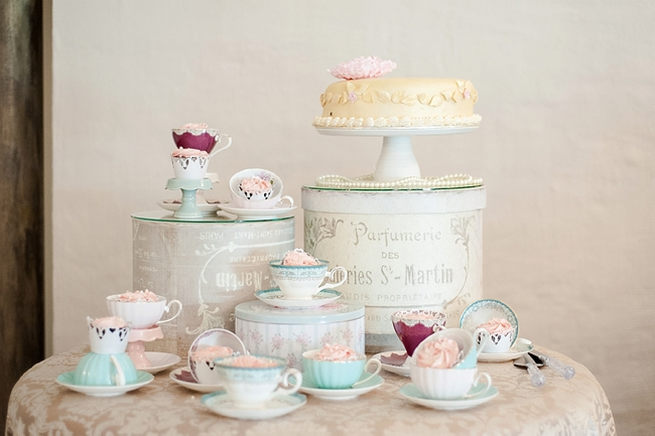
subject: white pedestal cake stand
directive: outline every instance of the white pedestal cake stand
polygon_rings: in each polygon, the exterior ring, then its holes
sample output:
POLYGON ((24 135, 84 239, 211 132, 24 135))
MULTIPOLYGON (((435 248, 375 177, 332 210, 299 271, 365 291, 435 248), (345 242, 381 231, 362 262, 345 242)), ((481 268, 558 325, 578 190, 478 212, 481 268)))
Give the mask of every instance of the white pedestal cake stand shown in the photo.
POLYGON ((411 140, 412 136, 437 135, 467 133, 475 130, 479 126, 445 126, 441 127, 355 127, 351 128, 335 127, 317 127, 317 131, 321 134, 339 136, 383 136, 382 146, 374 174, 374 180, 385 182, 397 180, 409 177, 421 177, 420 168, 414 154, 411 140))

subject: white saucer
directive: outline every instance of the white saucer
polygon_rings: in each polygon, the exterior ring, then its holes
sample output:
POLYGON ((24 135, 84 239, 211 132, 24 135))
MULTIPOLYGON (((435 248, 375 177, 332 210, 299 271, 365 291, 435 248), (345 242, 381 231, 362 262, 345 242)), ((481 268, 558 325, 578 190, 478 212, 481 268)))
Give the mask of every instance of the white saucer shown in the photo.
POLYGON ((191 390, 198 392, 205 393, 215 392, 220 390, 224 387, 218 383, 217 385, 201 384, 196 382, 191 375, 190 369, 187 366, 182 368, 177 368, 169 373, 169 378, 179 385, 191 390), (190 378, 182 378, 182 371, 186 371, 190 378))
MULTIPOLYGON (((201 212, 203 216, 210 216, 214 215, 219 208, 219 203, 217 202, 208 203, 197 203, 196 206, 199 212, 201 212)), ((162 208, 166 210, 173 211, 177 211, 181 206, 181 202, 178 200, 164 200, 157 203, 162 208)))
POLYGON ((518 358, 533 350, 534 346, 530 340, 523 338, 518 338, 518 339, 507 352, 503 352, 487 353, 483 352, 478 355, 478 361, 483 362, 504 362, 513 360, 518 358))
MULTIPOLYGON (((316 386, 313 381, 303 379, 303 382, 300 391, 304 393, 310 394, 318 398, 325 400, 331 400, 336 401, 353 399, 359 396, 367 393, 379 387, 384 383, 384 379, 380 375, 376 375, 360 385, 357 385, 357 387, 344 389, 324 389, 316 386)), ((364 373, 361 378, 369 377, 370 373, 364 373)))
POLYGON ((139 369, 148 372, 152 374, 156 374, 175 365, 180 362, 181 358, 177 355, 169 353, 161 352, 145 352, 146 358, 150 361, 151 365, 145 368, 137 368, 139 369))
POLYGON ((471 408, 487 402, 498 395, 498 390, 492 385, 486 392, 475 394, 476 392, 480 392, 485 386, 475 386, 468 392, 475 395, 466 398, 450 400, 442 400, 430 399, 424 396, 412 382, 401 387, 400 394, 412 402, 423 406, 439 410, 462 410, 471 408))
POLYGON ((251 407, 242 407, 236 406, 225 391, 220 391, 211 394, 207 394, 202 397, 202 403, 211 410, 217 414, 238 419, 257 420, 273 418, 288 414, 306 404, 307 400, 306 396, 301 394, 281 395, 276 396, 259 406, 251 407))
POLYGON ((71 390, 95 397, 107 397, 118 396, 130 391, 137 389, 153 381, 154 377, 153 375, 143 371, 137 371, 137 381, 131 384, 120 386, 100 386, 80 385, 74 384, 74 371, 61 373, 56 379, 57 383, 71 390))
POLYGON ((382 367, 383 370, 403 376, 408 377, 410 376, 410 369, 408 363, 409 356, 402 365, 392 365, 387 363, 383 363, 381 359, 382 356, 389 356, 393 353, 398 354, 406 354, 405 350, 400 350, 396 351, 388 351, 379 353, 373 356, 373 358, 376 358, 381 361, 382 367))
POLYGON ((279 288, 274 288, 272 289, 256 291, 254 295, 261 301, 271 306, 290 309, 296 309, 317 308, 333 302, 340 298, 342 296, 341 292, 335 290, 325 289, 314 295, 313 295, 311 299, 293 299, 285 298, 282 292, 279 288))
POLYGON ((227 204, 220 204, 220 210, 232 215, 236 215, 239 219, 248 220, 259 220, 279 218, 283 218, 293 216, 293 212, 297 207, 297 206, 262 209, 232 207, 228 202, 227 204))

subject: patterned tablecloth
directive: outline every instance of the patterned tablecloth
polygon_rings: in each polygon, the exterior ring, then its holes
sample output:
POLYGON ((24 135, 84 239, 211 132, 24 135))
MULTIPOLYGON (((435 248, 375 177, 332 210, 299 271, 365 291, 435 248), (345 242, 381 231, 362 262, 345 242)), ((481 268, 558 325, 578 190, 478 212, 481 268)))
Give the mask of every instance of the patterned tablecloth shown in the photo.
POLYGON ((83 353, 79 349, 53 356, 36 365, 24 374, 14 387, 9 401, 6 432, 10 435, 35 434, 134 434, 143 435, 208 434, 237 435, 354 434, 358 435, 403 434, 583 434, 603 435, 615 433, 615 425, 609 403, 603 389, 588 369, 561 354, 542 349, 546 353, 558 358, 576 369, 575 377, 567 381, 548 368, 543 369, 547 383, 539 389, 531 385, 526 371, 514 367, 511 362, 499 363, 480 363, 480 370, 489 373, 500 394, 488 403, 469 410, 445 412, 414 405, 400 395, 399 390, 410 379, 382 371, 385 383, 376 390, 353 400, 343 401, 327 401, 309 396, 305 406, 285 416, 263 421, 243 421, 220 416, 207 409, 200 401, 202 394, 185 389, 169 379, 169 371, 160 372, 149 385, 121 396, 109 398, 95 398, 71 391, 55 383, 55 378, 61 373, 73 370, 83 353))

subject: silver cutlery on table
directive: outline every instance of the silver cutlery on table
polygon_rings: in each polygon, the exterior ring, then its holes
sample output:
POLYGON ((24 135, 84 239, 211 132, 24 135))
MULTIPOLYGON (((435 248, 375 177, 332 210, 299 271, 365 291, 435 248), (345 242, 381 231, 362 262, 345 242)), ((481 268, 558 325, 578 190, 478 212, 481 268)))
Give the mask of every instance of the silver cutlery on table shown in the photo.
POLYGON ((524 356, 527 365, 527 369, 532 385, 538 387, 544 385, 545 381, 545 377, 538 368, 533 358, 527 352, 524 356))
POLYGON ((561 375, 567 380, 572 378, 575 374, 575 370, 573 367, 565 365, 560 361, 554 358, 548 356, 542 353, 532 350, 531 353, 541 360, 545 365, 551 368, 557 372, 561 375))

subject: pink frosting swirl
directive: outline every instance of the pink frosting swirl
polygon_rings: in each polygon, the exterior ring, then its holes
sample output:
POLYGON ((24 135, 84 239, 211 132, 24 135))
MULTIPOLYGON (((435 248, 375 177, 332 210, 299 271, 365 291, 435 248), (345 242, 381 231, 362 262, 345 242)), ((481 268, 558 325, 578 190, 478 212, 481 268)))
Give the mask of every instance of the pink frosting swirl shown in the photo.
POLYGON ((122 294, 118 295, 117 300, 123 302, 154 302, 159 301, 163 298, 156 294, 146 289, 147 290, 139 290, 132 292, 126 292, 122 294))
POLYGON ((209 128, 207 123, 186 123, 182 128, 182 129, 195 130, 200 130, 209 128))
POLYGON ((191 353, 192 360, 197 361, 212 361, 217 358, 222 357, 227 357, 233 354, 232 348, 225 346, 202 346, 197 349, 191 353))
POLYGON ((242 179, 240 183, 240 187, 244 192, 255 193, 260 193, 264 192, 271 191, 272 187, 271 181, 262 178, 258 176, 252 176, 254 177, 246 178, 242 179))
POLYGON ((459 347, 456 341, 451 339, 442 337, 425 343, 421 345, 416 356, 417 365, 421 367, 435 368, 442 369, 451 368, 458 362, 459 356, 459 347))
POLYGON ((329 361, 351 361, 360 360, 362 357, 354 350, 346 346, 338 344, 326 344, 316 353, 315 353, 313 358, 314 360, 329 361))
POLYGON ((179 148, 172 152, 171 156, 174 157, 205 157, 209 155, 206 151, 195 149, 179 148))
POLYGON ((334 76, 341 79, 348 80, 371 78, 377 78, 395 69, 397 64, 390 60, 383 60, 374 56, 369 56, 367 57, 358 57, 350 61, 341 64, 328 71, 334 76))
POLYGON ((507 319, 501 318, 492 318, 492 319, 478 326, 478 328, 483 328, 491 334, 503 334, 513 330, 514 327, 512 325, 507 319))
POLYGON ((98 328, 119 328, 126 327, 127 325, 126 321, 119 317, 111 316, 105 317, 97 318, 91 322, 92 326, 98 328))
POLYGON ((282 261, 282 265, 297 266, 306 266, 319 265, 320 263, 317 259, 310 255, 300 248, 297 248, 293 250, 286 253, 282 261))
POLYGON ((278 362, 268 359, 254 356, 250 355, 242 355, 234 358, 229 361, 230 366, 240 367, 259 368, 265 368, 278 366, 280 364, 278 362))

